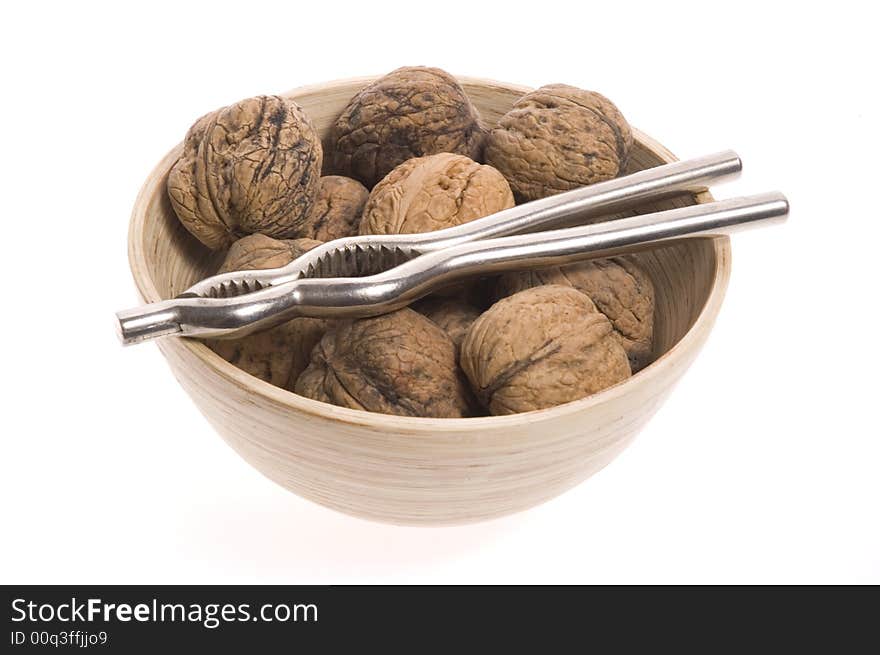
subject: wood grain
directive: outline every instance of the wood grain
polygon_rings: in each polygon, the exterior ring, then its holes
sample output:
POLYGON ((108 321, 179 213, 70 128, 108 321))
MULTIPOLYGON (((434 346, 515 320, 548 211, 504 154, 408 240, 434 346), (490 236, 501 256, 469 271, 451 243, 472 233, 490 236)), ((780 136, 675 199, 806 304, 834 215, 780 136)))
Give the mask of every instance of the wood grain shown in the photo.
MULTIPOLYGON (((175 376, 214 428, 243 458, 269 478, 305 498, 349 514, 390 523, 433 525, 480 521, 529 508, 550 499, 590 477, 622 451, 654 413, 704 344, 721 306, 730 273, 729 239, 695 239, 643 253, 641 259, 656 285, 655 349, 658 360, 629 380, 593 396, 550 409, 510 416, 463 419, 426 419, 390 416, 340 408, 303 398, 252 377, 222 359, 197 340, 170 338, 158 343, 175 376)), ((173 213, 164 191, 167 173, 180 152, 179 144, 159 163, 144 184, 133 210, 129 238, 130 265, 140 297, 148 302, 171 297, 215 270, 222 255, 210 253, 185 231, 173 213)), ((372 78, 360 78, 300 88, 284 94, 296 99, 311 117, 323 138, 349 99, 372 78)), ((528 88, 479 79, 460 78, 488 125, 502 115, 528 88)), ((638 170, 674 160, 673 155, 651 138, 634 129, 636 143, 629 170, 638 170)), ((712 200, 708 193, 646 205, 642 212, 712 200)))

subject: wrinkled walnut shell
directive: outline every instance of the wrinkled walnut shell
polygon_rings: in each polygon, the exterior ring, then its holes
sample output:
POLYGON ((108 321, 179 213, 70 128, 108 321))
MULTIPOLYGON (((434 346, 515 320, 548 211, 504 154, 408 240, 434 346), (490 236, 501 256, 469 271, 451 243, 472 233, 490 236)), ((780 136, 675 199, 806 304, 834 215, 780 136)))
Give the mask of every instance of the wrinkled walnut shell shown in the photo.
POLYGON ((167 188, 171 203, 182 224, 203 244, 214 250, 226 247, 234 240, 247 234, 258 232, 275 237, 297 236, 311 209, 318 187, 322 161, 321 143, 309 119, 294 101, 276 96, 260 96, 244 100, 204 116, 191 127, 185 139, 183 152, 169 173, 167 188))
POLYGON ((247 373, 276 386, 292 391, 297 379, 309 363, 311 351, 326 332, 328 320, 305 317, 298 317, 272 328, 237 339, 210 340, 205 343, 221 357, 247 373))
POLYGON ((395 234, 428 232, 457 225, 512 207, 514 200, 508 183, 498 171, 489 166, 480 164, 462 155, 443 153, 426 157, 411 159, 397 167, 374 188, 364 209, 360 229, 360 234, 395 234))
POLYGON ((306 238, 289 240, 279 240, 260 234, 254 234, 242 238, 233 243, 217 273, 224 273, 236 271, 269 269, 283 267, 306 252, 321 244, 321 241, 306 238))
POLYGON ((481 314, 481 310, 473 305, 456 298, 428 297, 413 305, 412 309, 424 315, 444 330, 452 340, 458 352, 466 334, 471 325, 481 314))
POLYGON ((636 372, 651 363, 653 348, 654 288, 652 281, 646 272, 630 257, 616 257, 545 269, 504 274, 498 278, 495 288, 495 298, 502 298, 526 289, 542 285, 558 285, 569 286, 589 296, 599 310, 611 320, 615 333, 629 358, 632 371, 636 372))
POLYGON ((312 352, 311 362, 294 386, 296 393, 317 400, 348 408, 406 416, 445 418, 462 417, 472 414, 472 401, 466 384, 456 364, 455 349, 450 337, 429 319, 408 308, 369 319, 341 321, 327 332, 312 352))
MULTIPOLYGON (((272 328, 236 339, 219 339, 207 340, 206 344, 218 355, 246 372, 267 382, 292 391, 296 380, 308 364, 311 351, 326 331, 329 321, 323 319, 299 317, 272 328)), ((231 247, 219 271, 221 273, 240 270, 255 270, 282 267, 322 242, 309 239, 278 240, 259 234, 253 234, 238 240, 231 247)))
POLYGON ((628 378, 631 374, 626 353, 614 335, 611 324, 586 295, 569 287, 551 285, 529 289, 499 301, 473 323, 461 347, 460 362, 480 402, 495 416, 551 407, 587 396, 628 378))
POLYGON ((369 196, 369 191, 360 183, 353 179, 341 176, 326 176, 321 178, 317 197, 301 233, 323 242, 357 234, 364 206, 369 196))
POLYGON ((439 69, 422 67, 404 67, 396 70, 370 84, 354 96, 333 126, 329 141, 332 149, 332 172, 355 178, 371 188, 395 167, 409 159, 442 152, 459 153, 477 160, 485 134, 479 123, 478 112, 454 77, 439 69))
POLYGON ((633 141, 631 129, 615 105, 601 94, 562 84, 551 84, 524 95, 499 121, 486 140, 484 160, 502 172, 509 182, 518 201, 533 200, 616 177, 624 171, 633 141))

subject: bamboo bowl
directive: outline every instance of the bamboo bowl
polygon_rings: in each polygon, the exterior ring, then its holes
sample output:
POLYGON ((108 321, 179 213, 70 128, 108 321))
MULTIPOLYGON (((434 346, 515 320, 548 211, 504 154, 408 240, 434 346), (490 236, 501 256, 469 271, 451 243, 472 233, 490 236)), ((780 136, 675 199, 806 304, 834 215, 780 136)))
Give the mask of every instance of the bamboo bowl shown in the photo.
MULTIPOLYGON (((158 344, 177 378, 212 426, 246 461, 272 480, 303 497, 348 514, 398 524, 454 524, 484 520, 523 510, 552 498, 590 477, 623 450, 658 408, 704 344, 722 303, 730 272, 730 248, 728 238, 690 240, 643 253, 642 260, 656 286, 655 362, 628 380, 593 396, 549 409, 511 416, 461 419, 431 419, 390 416, 340 408, 304 398, 250 376, 224 360, 195 339, 168 338, 158 344)), ((165 193, 166 175, 181 151, 179 144, 160 162, 144 184, 134 207, 129 236, 129 261, 140 296, 146 303, 174 296, 193 283, 214 272, 222 255, 206 251, 178 222, 165 193)), ((361 78, 305 87, 289 92, 311 117, 322 137, 354 94, 372 79, 361 78)), ((464 77, 461 82, 487 122, 493 123, 529 88, 464 77)), ((629 167, 632 172, 674 160, 673 155, 657 142, 635 130, 636 143, 629 167)), ((711 201, 709 193, 646 205, 646 211, 711 201)))

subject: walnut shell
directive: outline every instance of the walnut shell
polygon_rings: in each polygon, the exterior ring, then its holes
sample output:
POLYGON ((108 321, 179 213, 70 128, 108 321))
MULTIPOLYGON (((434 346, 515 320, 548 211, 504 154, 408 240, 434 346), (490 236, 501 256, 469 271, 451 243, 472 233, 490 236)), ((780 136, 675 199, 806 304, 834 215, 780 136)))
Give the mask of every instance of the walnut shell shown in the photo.
POLYGON ((653 282, 647 273, 630 257, 615 257, 552 268, 503 274, 495 283, 495 298, 502 298, 526 289, 542 285, 558 285, 569 286, 589 296, 599 310, 610 319, 616 335, 627 354, 634 373, 651 363, 653 351, 653 332, 655 297, 653 282))
MULTIPOLYGON (((300 317, 266 330, 235 339, 219 339, 207 340, 206 344, 218 355, 246 372, 267 382, 292 391, 296 380, 309 363, 310 353, 329 325, 329 320, 300 317)), ((219 271, 221 273, 238 270, 255 270, 282 267, 322 242, 309 239, 277 240, 261 234, 253 234, 238 240, 231 246, 219 271)))
POLYGON ((586 295, 569 287, 550 285, 526 290, 499 301, 473 323, 461 347, 460 363, 479 401, 495 416, 546 408, 578 399, 620 382, 631 375, 627 355, 614 335, 611 324, 586 295))
POLYGON ((502 175, 492 167, 480 164, 462 155, 444 153, 411 159, 398 166, 373 189, 364 209, 360 227, 361 234, 396 234, 425 232, 453 226, 473 220, 513 206, 514 200, 509 185, 502 175))
POLYGON ((443 418, 460 417, 471 415, 473 401, 462 375, 456 364, 455 349, 450 337, 433 322, 413 310, 406 308, 389 314, 365 319, 341 321, 326 333, 312 353, 311 362, 294 386, 297 394, 344 407, 396 415, 443 418))
POLYGON ((206 341, 207 345, 222 358, 246 372, 271 384, 292 391, 298 378, 308 365, 311 352, 327 330, 328 320, 305 317, 298 317, 272 328, 237 339, 218 339, 206 341))
POLYGON ((479 157, 485 133, 479 122, 478 112, 454 77, 437 68, 417 67, 402 67, 368 85, 354 96, 333 126, 329 141, 332 152, 332 172, 355 178, 371 188, 395 167, 409 159, 442 152, 459 153, 475 159, 479 157))
POLYGON ((432 296, 419 301, 412 306, 414 310, 425 316, 442 328, 452 340, 457 352, 470 326, 481 315, 481 310, 470 303, 454 298, 445 298, 432 296))
POLYGON ((242 238, 233 243, 218 271, 220 273, 235 271, 268 269, 282 267, 316 246, 321 245, 321 241, 306 238, 289 240, 279 240, 260 234, 254 234, 242 238))
POLYGON ((321 178, 317 197, 303 229, 304 234, 321 241, 328 241, 357 234, 362 212, 370 192, 359 182, 353 179, 341 176, 326 176, 321 178))
POLYGON ((509 182, 518 201, 533 200, 616 177, 624 171, 633 141, 631 129, 615 105, 601 94, 562 84, 551 84, 524 95, 499 121, 486 140, 484 160, 502 172, 509 182))
POLYGON ((190 129, 185 139, 183 152, 169 173, 167 188, 171 203, 182 224, 203 244, 212 249, 224 248, 237 238, 257 231, 273 237, 297 236, 311 209, 317 191, 322 162, 321 143, 309 119, 294 101, 276 96, 260 96, 243 100, 202 117, 190 129))

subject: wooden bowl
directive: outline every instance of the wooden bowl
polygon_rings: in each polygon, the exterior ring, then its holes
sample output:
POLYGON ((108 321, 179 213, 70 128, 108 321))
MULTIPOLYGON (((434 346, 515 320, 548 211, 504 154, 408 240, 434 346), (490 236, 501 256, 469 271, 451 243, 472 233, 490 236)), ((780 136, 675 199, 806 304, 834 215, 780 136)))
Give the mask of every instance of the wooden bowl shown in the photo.
MULTIPOLYGON (((620 453, 655 412, 704 344, 722 303, 730 271, 730 248, 728 238, 690 240, 644 253, 642 259, 656 286, 655 344, 657 360, 627 381, 587 398, 545 410, 500 417, 441 419, 399 417, 341 408, 304 398, 248 375, 221 358, 196 339, 169 338, 158 342, 176 377, 211 424, 242 457, 269 478, 305 498, 352 515, 399 524, 453 524, 483 520, 519 511, 546 501, 588 478, 620 453)), ((144 184, 134 207, 129 236, 129 260, 140 296, 146 303, 172 297, 215 270, 223 254, 209 253, 179 224, 165 193, 166 176, 181 150, 179 144, 160 162, 144 184)), ((351 97, 373 78, 358 78, 305 87, 289 92, 310 116, 323 137, 351 97)), ((486 121, 493 124, 529 88, 465 77, 461 82, 486 121)), ((638 170, 674 160, 674 156, 657 142, 637 131, 630 170, 638 170)), ((712 200, 708 192, 696 196, 656 203, 645 209, 662 209, 712 200)))

